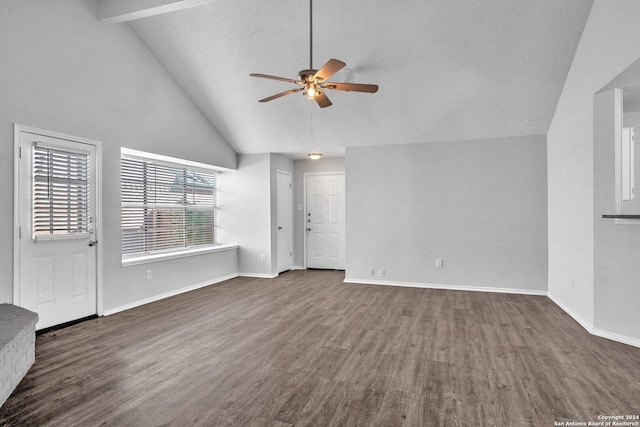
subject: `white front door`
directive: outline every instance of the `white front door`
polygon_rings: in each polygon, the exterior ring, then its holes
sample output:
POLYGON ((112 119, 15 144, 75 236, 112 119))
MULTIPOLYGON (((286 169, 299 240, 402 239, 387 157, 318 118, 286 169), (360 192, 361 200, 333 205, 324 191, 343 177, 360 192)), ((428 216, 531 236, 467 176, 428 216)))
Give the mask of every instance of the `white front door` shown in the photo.
POLYGON ((96 238, 97 162, 96 158, 98 147, 92 144, 24 130, 15 132, 19 149, 18 167, 16 172, 17 188, 18 253, 14 263, 17 270, 14 301, 18 305, 38 313, 39 321, 36 328, 41 329, 89 316, 97 313, 97 243, 96 238))
POLYGON ((278 273, 292 269, 293 212, 292 189, 292 178, 290 173, 282 171, 277 171, 277 257, 278 273))
POLYGON ((305 216, 307 268, 345 270, 345 174, 330 174, 306 175, 306 211, 305 216))

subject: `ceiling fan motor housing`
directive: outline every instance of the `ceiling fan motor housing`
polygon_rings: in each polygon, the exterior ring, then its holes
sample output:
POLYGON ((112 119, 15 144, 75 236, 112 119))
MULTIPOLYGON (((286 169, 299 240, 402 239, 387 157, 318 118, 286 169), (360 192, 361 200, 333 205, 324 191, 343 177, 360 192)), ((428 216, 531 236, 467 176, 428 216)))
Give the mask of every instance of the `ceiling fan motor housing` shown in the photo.
MULTIPOLYGON (((304 83, 309 82, 313 82, 315 74, 319 71, 315 69, 304 69, 306 70, 301 70, 298 74, 298 79, 302 82, 304 83)), ((318 83, 322 81, 322 79, 318 77, 315 80, 318 83)))

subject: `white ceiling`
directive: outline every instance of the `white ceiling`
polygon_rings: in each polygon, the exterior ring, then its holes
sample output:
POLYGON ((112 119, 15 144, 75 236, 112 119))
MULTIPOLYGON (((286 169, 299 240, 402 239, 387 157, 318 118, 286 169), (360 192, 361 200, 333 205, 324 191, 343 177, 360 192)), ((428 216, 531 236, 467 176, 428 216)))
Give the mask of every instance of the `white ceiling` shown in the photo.
POLYGON ((250 77, 251 72, 294 78, 299 71, 309 67, 309 17, 307 0, 190 0, 197 5, 128 22, 133 29, 238 153, 276 152, 298 159, 317 149, 327 156, 343 156, 345 146, 393 144, 546 134, 593 0, 409 0, 405 1, 363 0, 314 0, 314 68, 318 68, 332 57, 346 62, 348 67, 330 80, 379 84, 378 94, 326 91, 334 106, 322 109, 298 93, 261 104, 257 100, 296 87, 287 83, 250 77))

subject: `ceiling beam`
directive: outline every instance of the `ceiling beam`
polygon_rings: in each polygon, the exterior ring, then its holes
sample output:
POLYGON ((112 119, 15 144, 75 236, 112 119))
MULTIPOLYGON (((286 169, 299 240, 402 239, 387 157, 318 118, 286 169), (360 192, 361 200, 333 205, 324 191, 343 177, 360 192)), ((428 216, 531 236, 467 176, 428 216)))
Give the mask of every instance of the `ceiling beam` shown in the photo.
POLYGON ((98 18, 102 23, 115 24, 172 12, 211 3, 218 0, 99 0, 98 11, 98 18))

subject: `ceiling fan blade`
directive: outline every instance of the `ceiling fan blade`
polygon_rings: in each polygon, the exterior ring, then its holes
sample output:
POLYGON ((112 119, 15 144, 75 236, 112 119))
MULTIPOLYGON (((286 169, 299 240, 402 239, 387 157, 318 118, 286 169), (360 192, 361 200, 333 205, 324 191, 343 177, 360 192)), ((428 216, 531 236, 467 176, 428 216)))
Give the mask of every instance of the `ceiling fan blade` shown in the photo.
POLYGON ((259 100, 259 102, 267 102, 284 96, 298 92, 304 89, 302 88, 295 88, 290 90, 282 92, 272 96, 259 100))
POLYGON ((319 69, 314 76, 314 80, 321 81, 325 81, 332 76, 341 69, 347 64, 339 60, 331 59, 319 69))
POLYGON ((254 74, 250 74, 250 76, 255 77, 263 78, 281 81, 297 84, 300 83, 298 82, 300 81, 291 79, 274 76, 256 73, 252 73, 254 74))
POLYGON ((332 103, 323 91, 319 91, 317 95, 314 98, 318 105, 322 108, 328 107, 332 105, 332 103))
POLYGON ((324 84, 323 83, 322 87, 333 90, 352 91, 359 92, 374 93, 378 91, 378 85, 368 84, 344 83, 328 82, 324 84))

